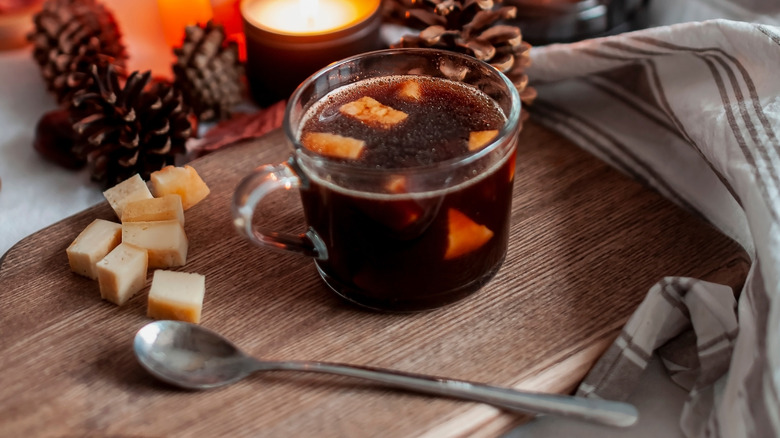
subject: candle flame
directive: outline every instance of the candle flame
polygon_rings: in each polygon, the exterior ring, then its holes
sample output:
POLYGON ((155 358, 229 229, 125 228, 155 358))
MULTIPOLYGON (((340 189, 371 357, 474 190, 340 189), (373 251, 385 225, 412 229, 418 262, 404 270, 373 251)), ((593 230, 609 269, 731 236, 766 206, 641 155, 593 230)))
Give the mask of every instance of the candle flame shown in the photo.
POLYGON ((315 22, 319 7, 319 0, 299 0, 299 5, 301 14, 304 19, 307 28, 314 28, 317 22, 315 22))
POLYGON ((307 13, 316 12, 319 6, 319 0, 299 0, 300 7, 302 12, 307 13))

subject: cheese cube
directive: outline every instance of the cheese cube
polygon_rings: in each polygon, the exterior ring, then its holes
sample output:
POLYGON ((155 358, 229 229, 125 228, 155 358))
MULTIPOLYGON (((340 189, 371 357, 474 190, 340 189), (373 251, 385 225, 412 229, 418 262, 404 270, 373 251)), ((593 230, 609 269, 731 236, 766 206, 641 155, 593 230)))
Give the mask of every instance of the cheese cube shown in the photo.
POLYGON ((128 203, 125 207, 122 214, 122 222, 144 222, 170 220, 178 220, 183 227, 184 223, 184 215, 181 197, 177 194, 169 194, 161 197, 141 200, 128 203))
POLYGON ((135 175, 103 192, 104 196, 107 200, 115 212, 118 218, 121 220, 124 207, 130 202, 145 199, 151 199, 153 197, 148 187, 139 174, 135 175))
POLYGON ((66 251, 70 267, 73 272, 94 279, 98 278, 96 263, 102 259, 121 242, 122 232, 122 228, 120 224, 100 219, 96 219, 85 228, 69 246, 66 251))
POLYGON ((177 194, 181 196, 183 209, 187 210, 205 198, 210 192, 209 188, 201 178, 195 169, 189 166, 179 167, 167 166, 160 170, 153 172, 150 177, 153 192, 156 197, 161 197, 168 194, 177 194))
POLYGON ((422 94, 420 84, 416 81, 412 80, 408 80, 403 83, 399 92, 400 96, 405 99, 417 101, 420 100, 422 94))
POLYGON ((484 131, 474 131, 470 132, 468 144, 468 151, 475 151, 481 149, 493 140, 498 134, 498 130, 486 130, 484 131))
POLYGON ((483 225, 478 224, 457 209, 450 208, 448 211, 448 245, 443 259, 450 260, 472 252, 480 248, 492 238, 494 234, 492 230, 483 225))
POLYGON ((153 268, 160 268, 182 266, 186 263, 188 248, 188 240, 183 228, 177 220, 170 220, 166 221, 144 222, 127 222, 122 225, 122 242, 147 250, 148 254, 148 267, 153 268))
POLYGON ((388 129, 405 120, 409 116, 405 113, 385 105, 370 97, 366 96, 355 101, 342 105, 339 110, 343 115, 354 118, 366 124, 379 128, 388 129))
POLYGON ((205 293, 205 276, 199 274, 191 273, 158 270, 154 272, 151 288, 148 297, 147 316, 157 319, 170 319, 196 323, 200 323, 203 300, 205 293))
POLYGON ((365 146, 365 141, 353 138, 330 133, 312 132, 308 132, 302 137, 301 142, 306 148, 318 154, 330 157, 350 159, 358 159, 365 146))
POLYGON ((105 299, 120 306, 126 303, 131 297, 145 286, 146 282, 148 260, 147 251, 122 242, 102 259, 97 264, 98 279, 101 298, 105 299))

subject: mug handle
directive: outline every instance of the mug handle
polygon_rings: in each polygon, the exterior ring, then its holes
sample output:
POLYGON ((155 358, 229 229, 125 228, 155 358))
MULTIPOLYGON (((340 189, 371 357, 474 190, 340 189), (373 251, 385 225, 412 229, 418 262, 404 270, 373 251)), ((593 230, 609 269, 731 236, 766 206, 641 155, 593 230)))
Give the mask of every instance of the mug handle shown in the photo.
POLYGON ((254 226, 253 219, 255 210, 260 202, 268 195, 277 190, 300 189, 301 179, 289 163, 285 162, 273 165, 264 165, 257 168, 240 182, 235 191, 232 206, 233 222, 240 235, 245 237, 257 245, 313 257, 320 260, 327 260, 327 248, 318 234, 310 227, 306 232, 297 235, 273 232, 261 226, 254 226))

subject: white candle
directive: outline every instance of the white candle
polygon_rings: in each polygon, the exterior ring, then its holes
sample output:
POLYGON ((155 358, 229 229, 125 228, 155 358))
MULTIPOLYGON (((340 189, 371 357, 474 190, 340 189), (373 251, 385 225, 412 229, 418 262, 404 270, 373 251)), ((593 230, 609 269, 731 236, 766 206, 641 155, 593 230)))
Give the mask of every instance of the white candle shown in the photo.
POLYGON ((248 3, 245 7, 245 16, 257 24, 271 31, 286 34, 309 35, 328 33, 340 30, 351 26, 367 17, 376 7, 371 1, 347 0, 265 0, 248 3))

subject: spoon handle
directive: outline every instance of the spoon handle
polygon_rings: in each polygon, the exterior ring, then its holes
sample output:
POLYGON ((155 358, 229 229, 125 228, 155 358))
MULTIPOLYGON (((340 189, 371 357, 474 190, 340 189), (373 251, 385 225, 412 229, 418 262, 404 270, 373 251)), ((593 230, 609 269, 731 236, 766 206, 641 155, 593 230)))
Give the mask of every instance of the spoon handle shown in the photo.
POLYGON ((302 361, 265 362, 257 361, 256 370, 284 370, 318 372, 360 378, 382 383, 393 387, 425 393, 485 403, 498 407, 527 413, 561 415, 612 426, 625 427, 633 425, 638 420, 638 413, 635 407, 628 403, 563 395, 526 392, 465 381, 442 378, 369 367, 322 362, 302 361))

